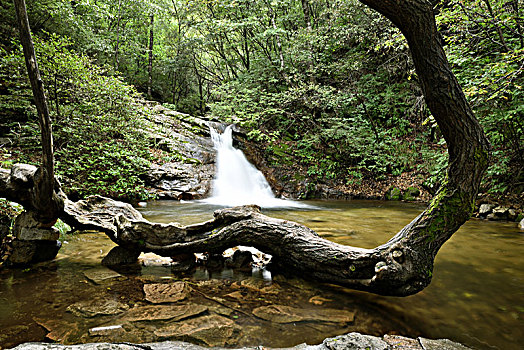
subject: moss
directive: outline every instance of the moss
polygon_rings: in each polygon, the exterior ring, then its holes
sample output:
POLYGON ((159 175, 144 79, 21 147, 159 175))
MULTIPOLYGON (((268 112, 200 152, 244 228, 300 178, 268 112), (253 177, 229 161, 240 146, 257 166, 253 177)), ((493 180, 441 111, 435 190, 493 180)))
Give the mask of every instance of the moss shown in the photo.
POLYGON ((447 177, 446 177, 441 188, 430 203, 427 215, 430 222, 420 234, 427 236, 427 242, 431 242, 435 241, 442 231, 447 231, 454 230, 454 226, 460 226, 462 220, 466 221, 471 215, 475 207, 475 201, 468 199, 469 196, 465 193, 461 192, 456 189, 451 192, 448 186, 449 182, 447 177))

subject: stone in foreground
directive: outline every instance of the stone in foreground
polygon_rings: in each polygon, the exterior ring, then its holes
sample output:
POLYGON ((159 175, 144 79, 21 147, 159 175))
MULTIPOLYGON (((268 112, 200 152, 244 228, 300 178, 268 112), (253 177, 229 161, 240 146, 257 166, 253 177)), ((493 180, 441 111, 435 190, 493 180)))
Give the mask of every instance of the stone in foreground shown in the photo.
MULTIPOLYGON (((135 345, 130 343, 95 343, 76 345, 64 345, 41 343, 27 343, 19 345, 12 349, 21 350, 126 350, 141 350, 145 349, 152 350, 208 350, 209 348, 191 344, 186 342, 179 342, 167 341, 157 343, 139 344, 135 345)), ((303 350, 410 350, 406 348, 389 345, 383 338, 355 333, 351 333, 344 335, 325 339, 321 345, 310 345, 302 344, 286 349, 303 350)), ((423 350, 470 350, 470 348, 446 339, 433 340, 422 338, 417 340, 423 350)), ((241 348, 244 350, 257 350, 263 348, 261 346, 241 348)), ((263 347, 265 350, 270 348, 263 347)))

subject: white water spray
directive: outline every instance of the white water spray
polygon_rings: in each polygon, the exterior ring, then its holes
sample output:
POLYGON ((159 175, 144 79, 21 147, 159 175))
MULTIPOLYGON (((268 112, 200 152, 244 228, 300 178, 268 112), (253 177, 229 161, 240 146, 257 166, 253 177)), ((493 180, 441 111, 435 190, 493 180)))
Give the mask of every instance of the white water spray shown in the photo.
POLYGON ((221 135, 211 127, 211 135, 217 154, 216 164, 217 170, 212 186, 212 196, 202 201, 211 204, 229 206, 234 206, 252 204, 256 204, 262 207, 268 208, 275 207, 308 207, 307 205, 289 200, 284 200, 276 198, 263 174, 251 164, 248 161, 242 151, 233 147, 232 127, 230 124, 221 135))

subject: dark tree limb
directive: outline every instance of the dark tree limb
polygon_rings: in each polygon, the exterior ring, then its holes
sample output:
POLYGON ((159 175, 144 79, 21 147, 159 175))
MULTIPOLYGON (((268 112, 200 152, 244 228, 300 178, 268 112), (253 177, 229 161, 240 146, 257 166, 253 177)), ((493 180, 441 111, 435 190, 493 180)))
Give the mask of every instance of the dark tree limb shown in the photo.
POLYGON ((39 125, 41 132, 42 156, 42 163, 34 177, 33 189, 32 194, 33 196, 31 205, 35 210, 40 222, 52 224, 55 222, 63 208, 63 201, 55 190, 52 126, 43 84, 38 67, 36 56, 32 39, 24 0, 14 0, 18 21, 21 41, 23 48, 26 65, 38 114, 39 125))

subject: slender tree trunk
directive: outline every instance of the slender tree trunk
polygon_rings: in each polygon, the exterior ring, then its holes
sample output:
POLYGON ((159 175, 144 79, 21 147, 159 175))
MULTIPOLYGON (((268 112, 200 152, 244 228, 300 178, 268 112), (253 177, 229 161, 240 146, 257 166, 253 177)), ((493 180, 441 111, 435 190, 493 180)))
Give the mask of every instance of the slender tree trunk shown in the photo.
POLYGON ((519 0, 512 0, 511 4, 515 13, 515 18, 514 18, 519 38, 520 44, 520 48, 524 48, 524 34, 522 30, 522 28, 520 16, 519 0))
POLYGON ((492 8, 489 0, 483 0, 486 5, 488 9, 488 11, 493 21, 493 25, 494 25, 500 41, 501 45, 504 49, 505 53, 506 52, 510 51, 509 47, 508 47, 503 35, 502 31, 499 25, 498 25, 496 17, 492 8))
POLYGON ((121 14, 121 4, 122 0, 119 0, 118 5, 118 18, 116 26, 116 35, 117 33, 116 40, 114 54, 114 60, 113 64, 115 70, 118 70, 119 66, 119 62, 118 58, 119 52, 120 32, 121 14))
POLYGON ((41 130, 42 156, 42 163, 38 170, 34 181, 33 204, 40 222, 52 224, 55 222, 63 208, 63 202, 57 195, 54 190, 55 183, 54 174, 53 140, 52 133, 52 126, 45 91, 38 67, 36 56, 32 39, 24 0, 14 0, 18 21, 21 41, 23 48, 25 60, 38 114, 39 125, 41 130))
POLYGON ((310 82, 314 84, 316 83, 316 79, 314 75, 313 58, 311 41, 312 30, 312 26, 310 10, 310 6, 308 0, 301 0, 302 8, 304 16, 304 21, 305 21, 308 38, 307 37, 308 55, 308 62, 307 62, 309 74, 309 78, 310 82))
POLYGON ((148 70, 148 83, 147 94, 149 99, 153 98, 152 97, 152 76, 153 54, 154 41, 153 38, 154 15, 150 15, 150 29, 148 55, 149 53, 148 70))
MULTIPOLYGON (((279 57, 280 67, 280 68, 282 72, 285 66, 285 65, 281 42, 279 34, 275 34, 275 39, 279 57)), ((269 1, 266 1, 270 14, 271 23, 272 27, 276 32, 278 27, 277 27, 275 19, 276 15, 269 1)))

